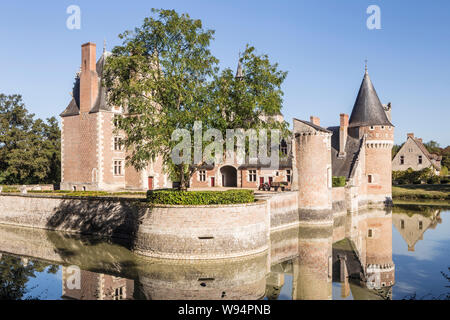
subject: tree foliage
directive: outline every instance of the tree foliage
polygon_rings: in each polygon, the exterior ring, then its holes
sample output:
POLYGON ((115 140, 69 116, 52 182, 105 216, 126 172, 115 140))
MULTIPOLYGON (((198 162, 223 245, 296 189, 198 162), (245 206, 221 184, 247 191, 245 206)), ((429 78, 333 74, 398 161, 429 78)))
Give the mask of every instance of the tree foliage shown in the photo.
POLYGON ((271 64, 266 55, 257 56, 253 47, 248 46, 241 58, 245 75, 243 79, 237 79, 230 68, 219 73, 218 60, 210 51, 210 45, 214 38, 214 31, 204 28, 201 20, 192 19, 188 14, 179 14, 172 10, 152 9, 152 16, 145 19, 143 25, 131 31, 127 31, 118 36, 123 40, 123 44, 114 48, 112 54, 108 59, 103 78, 104 84, 108 89, 109 104, 126 108, 126 115, 118 123, 117 128, 127 134, 124 144, 130 154, 127 162, 139 170, 144 168, 151 162, 162 156, 166 169, 174 177, 179 177, 183 185, 199 164, 175 166, 171 160, 171 151, 179 142, 170 140, 175 129, 185 129, 192 132, 196 121, 201 121, 203 133, 210 128, 217 129, 224 133, 228 129, 235 128, 286 127, 288 126, 261 121, 261 115, 276 115, 280 113, 282 102, 281 85, 287 74, 279 71, 277 64, 271 64))
POLYGON ((53 117, 44 121, 40 119, 34 120, 34 115, 29 113, 24 104, 20 95, 8 95, 0 94, 0 184, 23 184, 60 183, 60 131, 57 120, 53 117))

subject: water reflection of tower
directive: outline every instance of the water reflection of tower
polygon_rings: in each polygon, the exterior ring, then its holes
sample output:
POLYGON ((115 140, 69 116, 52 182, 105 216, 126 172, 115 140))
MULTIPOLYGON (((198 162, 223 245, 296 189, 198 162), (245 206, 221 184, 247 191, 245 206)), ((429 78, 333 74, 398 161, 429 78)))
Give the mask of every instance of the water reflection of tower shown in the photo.
POLYGON ((109 275, 80 270, 79 271, 73 270, 67 267, 62 267, 62 299, 87 300, 129 300, 133 299, 134 289, 134 281, 109 275), (79 276, 79 281, 74 278, 79 276))
POLYGON ((367 285, 370 289, 383 290, 382 294, 387 298, 392 298, 392 287, 395 283, 395 266, 392 257, 392 212, 383 210, 371 210, 367 213, 366 256, 365 266, 367 285))
POLYGON ((299 239, 299 257, 293 261, 293 271, 294 275, 293 284, 293 298, 297 300, 332 300, 332 240, 333 232, 332 225, 328 225, 320 227, 318 226, 301 227, 299 239))

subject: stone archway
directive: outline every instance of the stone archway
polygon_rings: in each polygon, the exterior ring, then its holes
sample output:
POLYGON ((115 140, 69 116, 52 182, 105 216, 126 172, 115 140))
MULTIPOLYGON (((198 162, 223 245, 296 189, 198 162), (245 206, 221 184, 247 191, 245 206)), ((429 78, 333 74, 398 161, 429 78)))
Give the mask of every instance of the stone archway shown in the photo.
POLYGON ((225 166, 221 168, 220 172, 222 176, 222 186, 225 187, 229 187, 236 188, 237 186, 237 169, 231 166, 225 166))

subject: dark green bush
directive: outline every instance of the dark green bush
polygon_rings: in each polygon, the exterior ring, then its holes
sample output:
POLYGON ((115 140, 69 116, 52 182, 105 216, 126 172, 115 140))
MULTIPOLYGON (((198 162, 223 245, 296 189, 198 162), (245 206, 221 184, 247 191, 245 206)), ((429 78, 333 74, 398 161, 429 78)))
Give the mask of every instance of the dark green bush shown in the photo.
POLYGON ((440 180, 441 180, 439 176, 433 175, 435 176, 430 177, 427 181, 428 184, 440 184, 440 180))
POLYGON ((255 202, 254 192, 251 190, 234 190, 219 192, 221 191, 190 191, 168 190, 163 190, 159 191, 148 191, 147 196, 147 201, 152 204, 171 205, 211 205, 242 204, 255 202))
POLYGON ((339 177, 333 177, 333 188, 340 187, 344 187, 346 184, 346 177, 341 176, 339 177))

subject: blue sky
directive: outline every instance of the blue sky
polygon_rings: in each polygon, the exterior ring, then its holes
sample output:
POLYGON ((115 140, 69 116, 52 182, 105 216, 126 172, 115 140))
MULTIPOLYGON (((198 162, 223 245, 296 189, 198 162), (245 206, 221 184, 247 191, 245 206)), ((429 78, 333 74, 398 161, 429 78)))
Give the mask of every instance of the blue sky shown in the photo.
POLYGON ((69 102, 74 76, 80 65, 80 45, 88 41, 96 42, 101 53, 103 39, 107 39, 109 49, 119 43, 118 34, 141 24, 144 17, 149 15, 152 7, 173 9, 203 20, 206 27, 216 30, 216 38, 212 47, 213 52, 220 60, 220 66, 236 68, 239 51, 248 43, 255 46, 259 53, 266 53, 289 74, 283 88, 285 93, 284 112, 287 121, 291 122, 293 117, 308 119, 311 114, 320 117, 324 126, 338 124, 340 112, 350 113, 363 76, 365 59, 369 60, 369 73, 383 103, 393 102, 393 121, 396 126, 396 143, 404 142, 407 132, 413 132, 426 141, 433 139, 445 146, 450 144, 449 122, 450 82, 450 0, 421 1, 345 0, 302 1, 228 0, 167 0, 89 1, 71 0, 45 1, 5 0, 0 2, 0 32, 2 43, 0 54, 0 93, 22 93, 29 110, 42 118, 60 114, 69 102), (72 4, 79 5, 82 11, 81 30, 66 29, 67 7, 72 4), (370 30, 366 27, 367 7, 374 4, 381 8, 381 30, 370 30))

